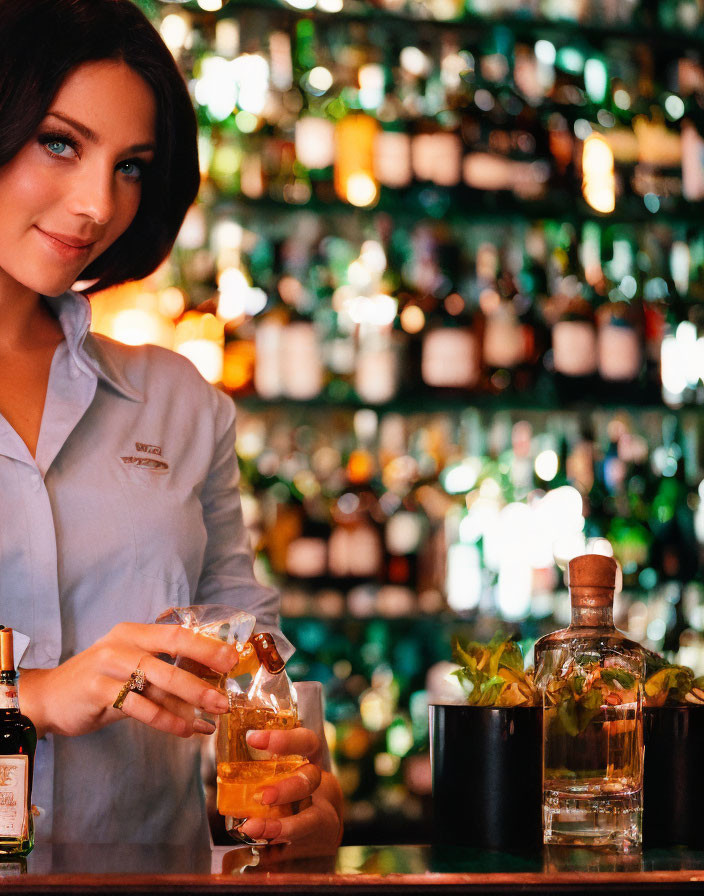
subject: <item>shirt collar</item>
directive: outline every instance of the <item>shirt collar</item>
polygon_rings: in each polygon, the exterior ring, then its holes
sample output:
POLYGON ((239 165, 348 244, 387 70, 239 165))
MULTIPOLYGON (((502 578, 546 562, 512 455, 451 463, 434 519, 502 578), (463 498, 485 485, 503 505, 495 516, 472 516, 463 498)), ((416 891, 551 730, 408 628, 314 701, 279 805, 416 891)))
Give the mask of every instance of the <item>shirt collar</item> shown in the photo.
POLYGON ((69 290, 60 296, 46 299, 57 318, 63 331, 68 350, 75 364, 84 371, 95 374, 100 379, 107 383, 123 396, 134 401, 144 401, 144 394, 131 384, 117 362, 104 349, 101 343, 90 333, 91 309, 88 299, 80 293, 69 290))

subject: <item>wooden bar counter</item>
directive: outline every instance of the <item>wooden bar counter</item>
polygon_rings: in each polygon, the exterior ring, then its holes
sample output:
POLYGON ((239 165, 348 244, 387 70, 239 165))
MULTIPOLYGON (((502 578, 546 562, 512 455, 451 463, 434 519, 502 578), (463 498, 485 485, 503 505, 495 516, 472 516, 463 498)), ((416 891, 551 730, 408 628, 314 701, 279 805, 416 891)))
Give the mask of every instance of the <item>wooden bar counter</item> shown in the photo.
POLYGON ((600 894, 704 892, 704 853, 681 849, 649 850, 623 857, 585 849, 547 849, 531 855, 491 853, 465 848, 433 848, 425 846, 343 846, 334 858, 275 862, 264 850, 258 866, 247 866, 252 851, 221 847, 202 852, 125 844, 117 848, 105 846, 38 846, 23 863, 16 860, 0 862, 0 894, 131 894, 225 894, 330 894, 342 891, 344 895, 380 893, 436 894, 441 893, 496 894, 513 893, 550 894, 557 893, 600 894))

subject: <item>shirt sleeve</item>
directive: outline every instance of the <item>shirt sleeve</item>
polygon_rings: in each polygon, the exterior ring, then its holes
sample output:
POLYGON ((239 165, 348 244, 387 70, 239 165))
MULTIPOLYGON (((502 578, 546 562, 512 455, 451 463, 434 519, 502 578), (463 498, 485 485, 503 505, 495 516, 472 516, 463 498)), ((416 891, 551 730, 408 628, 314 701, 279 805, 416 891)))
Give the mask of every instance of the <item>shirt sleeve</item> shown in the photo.
POLYGON ((223 604, 252 613, 257 618, 256 631, 269 631, 274 636, 280 651, 286 660, 293 652, 293 648, 281 632, 279 616, 279 597, 276 591, 259 583, 254 574, 249 537, 243 519, 239 487, 239 469, 235 449, 235 404, 222 393, 216 392, 217 407, 215 448, 210 468, 201 496, 207 539, 203 565, 196 593, 196 603, 223 604))

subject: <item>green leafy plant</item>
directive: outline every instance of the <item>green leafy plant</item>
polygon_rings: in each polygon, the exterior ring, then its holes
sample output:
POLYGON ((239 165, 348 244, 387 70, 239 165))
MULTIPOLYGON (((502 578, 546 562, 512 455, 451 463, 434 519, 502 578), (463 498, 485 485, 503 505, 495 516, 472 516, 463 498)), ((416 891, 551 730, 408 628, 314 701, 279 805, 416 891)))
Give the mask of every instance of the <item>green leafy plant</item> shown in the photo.
POLYGON ((569 735, 576 736, 584 732, 603 707, 614 707, 635 701, 637 697, 636 689, 638 680, 635 674, 620 666, 615 665, 601 666, 598 657, 584 654, 575 658, 561 676, 550 681, 545 688, 545 710, 551 711, 556 724, 569 735))
MULTIPOLYGON (((637 676, 626 669, 614 665, 601 667, 596 657, 586 654, 577 657, 563 673, 560 678, 552 680, 545 689, 545 710, 553 709, 556 722, 566 733, 575 736, 585 731, 590 723, 603 707, 616 706, 636 700, 637 676)), ((646 672, 644 685, 645 705, 650 706, 689 704, 704 705, 704 676, 697 678, 689 667, 672 664, 657 654, 646 651, 646 672)))
POLYGON ((469 705, 480 706, 526 706, 537 705, 540 701, 530 672, 524 672, 524 658, 519 644, 512 638, 498 632, 487 645, 472 641, 463 642, 457 637, 453 643, 453 659, 461 667, 454 672, 461 684, 469 705))
POLYGON ((648 651, 646 657, 645 701, 647 706, 656 707, 666 705, 676 705, 686 703, 697 705, 704 705, 704 676, 695 677, 693 670, 688 667, 670 663, 658 654, 648 651))

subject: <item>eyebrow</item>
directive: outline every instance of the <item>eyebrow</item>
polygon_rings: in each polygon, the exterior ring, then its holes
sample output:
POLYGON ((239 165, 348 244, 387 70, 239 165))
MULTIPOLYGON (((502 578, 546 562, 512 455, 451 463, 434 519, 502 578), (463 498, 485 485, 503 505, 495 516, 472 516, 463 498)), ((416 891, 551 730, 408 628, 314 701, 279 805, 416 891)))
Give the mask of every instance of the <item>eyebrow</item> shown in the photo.
MULTIPOLYGON (((50 111, 47 115, 57 118, 72 127, 86 139, 93 143, 100 143, 98 135, 88 127, 80 122, 60 112, 50 111)), ((148 152, 147 151, 155 152, 155 145, 152 143, 143 143, 130 146, 125 149, 126 153, 148 152)))

